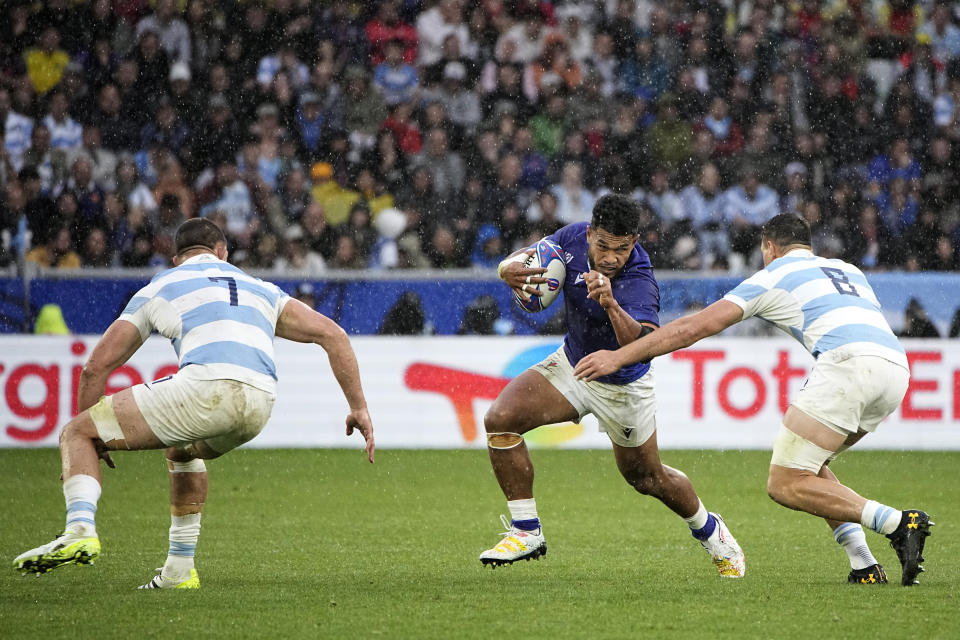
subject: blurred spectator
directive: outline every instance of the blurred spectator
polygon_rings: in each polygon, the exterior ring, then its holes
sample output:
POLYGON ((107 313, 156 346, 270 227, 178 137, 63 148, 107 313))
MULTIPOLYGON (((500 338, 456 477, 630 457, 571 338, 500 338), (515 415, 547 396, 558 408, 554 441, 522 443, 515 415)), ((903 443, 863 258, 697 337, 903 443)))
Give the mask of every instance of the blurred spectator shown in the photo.
POLYGON ((94 227, 89 230, 84 241, 84 248, 82 258, 82 265, 85 267, 92 267, 105 268, 113 266, 113 258, 108 244, 106 235, 103 229, 99 227, 94 227))
POLYGON ((462 159, 458 153, 449 151, 446 132, 442 129, 436 128, 428 132, 426 142, 422 152, 414 156, 411 162, 412 169, 423 167, 427 169, 432 177, 433 190, 442 201, 453 197, 462 189, 466 174, 466 168, 462 159))
POLYGON ((50 131, 44 124, 37 124, 32 130, 31 143, 24 156, 23 166, 34 168, 38 173, 41 181, 43 193, 48 194, 53 194, 57 192, 65 177, 67 166, 67 155, 63 150, 52 148, 50 131))
POLYGON ((34 48, 27 49, 23 54, 28 76, 34 90, 39 94, 44 94, 58 84, 69 61, 69 56, 67 52, 60 48, 61 34, 57 27, 53 25, 47 25, 40 32, 34 48))
POLYGON ((346 89, 344 97, 344 126, 350 137, 351 144, 359 148, 364 149, 372 147, 375 141, 376 132, 384 121, 386 116, 386 106, 383 98, 379 92, 370 90, 369 73, 363 67, 352 65, 345 70, 343 78, 346 84, 346 89))
POLYGON ((377 65, 374 71, 373 80, 374 84, 381 92, 387 105, 391 106, 403 102, 409 102, 417 96, 420 84, 416 68, 404 62, 404 45, 402 41, 394 40, 386 44, 384 61, 377 65))
POLYGON ((308 282, 303 282, 296 287, 292 297, 305 304, 312 309, 316 309, 316 299, 315 290, 313 284, 308 282))
POLYGON ((25 167, 19 172, 18 177, 26 201, 24 209, 28 228, 32 235, 32 241, 35 246, 45 245, 56 230, 58 216, 55 204, 51 198, 47 196, 43 189, 42 181, 37 169, 31 165, 25 167))
POLYGON ((679 196, 682 208, 681 221, 686 221, 696 232, 700 254, 700 262, 703 267, 710 268, 719 257, 726 256, 729 252, 729 240, 726 221, 724 217, 724 200, 720 185, 720 176, 716 164, 706 163, 701 167, 697 181, 681 189, 679 196))
POLYGON ((412 64, 416 61, 417 45, 417 37, 416 28, 400 19, 400 3, 396 0, 386 0, 380 4, 375 17, 367 23, 365 30, 370 51, 371 62, 375 66, 384 61, 386 47, 389 42, 396 41, 402 43, 403 51, 403 61, 408 64, 412 64))
POLYGON ((582 176, 582 168, 579 163, 571 161, 563 166, 559 182, 550 188, 557 200, 556 218, 566 224, 585 221, 590 219, 594 203, 596 199, 595 195, 583 185, 582 176))
POLYGON ((727 155, 736 153, 744 148, 744 137, 739 123, 735 122, 729 114, 729 108, 725 99, 718 95, 711 100, 709 110, 695 127, 694 131, 701 129, 708 129, 713 136, 715 144, 714 152, 719 155, 727 155))
POLYGON ((451 122, 458 126, 467 134, 472 136, 481 121, 482 115, 480 99, 476 92, 472 90, 466 85, 467 77, 467 71, 463 63, 457 61, 445 62, 440 83, 425 94, 428 98, 439 101, 444 107, 450 118, 451 122))
POLYGON ((101 135, 100 128, 96 125, 89 125, 83 128, 82 144, 75 153, 74 157, 82 155, 90 161, 92 166, 92 180, 104 191, 113 190, 116 186, 115 177, 118 159, 116 154, 101 145, 101 135))
POLYGON ((563 92, 558 91, 546 98, 546 108, 531 119, 529 125, 533 135, 533 147, 548 157, 552 157, 561 151, 564 137, 567 128, 566 115, 567 102, 563 92))
POLYGON ((307 245, 302 228, 298 225, 291 225, 284 233, 284 247, 283 254, 275 261, 274 266, 277 270, 301 276, 317 276, 326 270, 326 264, 322 256, 307 245))
POLYGON ((666 91, 670 84, 669 70, 660 57, 653 54, 653 46, 650 40, 646 38, 641 38, 636 40, 635 50, 632 56, 624 60, 620 67, 619 72, 622 91, 629 95, 643 98, 647 100, 655 101, 666 91))
POLYGON ((778 196, 771 187, 760 182, 753 166, 747 165, 741 168, 740 183, 724 192, 724 218, 730 230, 731 250, 747 259, 759 247, 759 227, 779 212, 778 196))
POLYGON ((286 76, 293 86, 299 88, 308 82, 310 73, 309 68, 298 59, 293 42, 289 39, 283 39, 275 53, 262 57, 258 64, 256 79, 262 92, 266 92, 271 86, 277 76, 282 74, 286 76))
POLYGON ((155 33, 159 38, 159 42, 166 54, 171 60, 183 62, 188 65, 191 63, 191 41, 190 32, 185 22, 179 17, 176 0, 157 0, 154 12, 140 20, 136 27, 136 34, 139 39, 146 33, 155 33))
POLYGON ((215 195, 213 201, 201 208, 198 214, 202 217, 209 217, 215 212, 222 214, 225 220, 225 229, 228 239, 242 247, 248 246, 252 235, 257 230, 256 217, 250 192, 247 186, 239 177, 236 164, 230 161, 226 161, 218 166, 213 191, 215 195))
POLYGON ((512 322, 502 317, 499 306, 495 298, 488 295, 482 295, 470 302, 464 311, 464 316, 460 326, 457 331, 457 335, 508 335, 513 332, 512 322))
POLYGON ((503 239, 498 228, 491 224, 484 224, 478 229, 474 243, 473 251, 470 258, 470 266, 477 268, 494 269, 507 254, 503 243, 503 239))
POLYGON ((14 170, 19 171, 23 166, 23 157, 29 147, 32 136, 33 120, 13 110, 10 91, 0 84, 0 121, 3 127, 3 148, 14 170))
POLYGON ((693 134, 691 126, 680 119, 675 97, 671 95, 665 95, 658 100, 658 110, 656 122, 649 128, 647 136, 649 150, 653 157, 669 170, 676 170, 689 154, 692 142, 693 134))
POLYGON ((460 0, 439 0, 436 5, 420 14, 416 22, 416 28, 419 47, 419 63, 423 66, 428 66, 441 59, 443 42, 450 35, 455 35, 460 42, 460 50, 466 52, 472 48, 469 31, 463 20, 463 8, 460 0))
POLYGON ((52 91, 49 100, 50 112, 42 121, 44 126, 50 131, 51 139, 50 147, 69 153, 79 149, 82 143, 83 127, 69 116, 68 112, 69 104, 66 95, 60 91, 52 91))
POLYGON ((69 228, 63 227, 52 232, 48 241, 44 244, 35 247, 26 254, 25 259, 36 264, 41 267, 50 268, 57 268, 76 269, 81 267, 81 258, 72 248, 73 242, 69 228))
POLYGON ((357 192, 344 188, 334 180, 332 167, 329 163, 322 162, 314 164, 311 168, 311 177, 314 185, 311 191, 313 199, 321 205, 327 223, 332 226, 337 226, 347 221, 351 207, 360 197, 357 192))
POLYGON ((939 332, 929 319, 926 311, 922 304, 915 298, 911 298, 905 311, 903 328, 899 334, 900 337, 915 338, 940 338, 939 332))
POLYGON ((414 291, 405 291, 387 313, 377 333, 381 335, 419 335, 431 333, 430 326, 426 320, 420 297, 414 291))

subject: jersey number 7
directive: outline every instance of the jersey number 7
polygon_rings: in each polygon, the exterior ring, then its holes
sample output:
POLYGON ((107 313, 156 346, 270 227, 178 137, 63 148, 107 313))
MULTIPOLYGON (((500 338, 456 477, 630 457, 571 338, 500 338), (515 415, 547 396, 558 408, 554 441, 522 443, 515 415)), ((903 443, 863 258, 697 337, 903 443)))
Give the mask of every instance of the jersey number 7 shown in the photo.
POLYGON ((238 291, 236 281, 233 277, 219 276, 221 277, 209 277, 209 280, 215 282, 221 281, 226 282, 229 290, 230 306, 238 306, 238 291))

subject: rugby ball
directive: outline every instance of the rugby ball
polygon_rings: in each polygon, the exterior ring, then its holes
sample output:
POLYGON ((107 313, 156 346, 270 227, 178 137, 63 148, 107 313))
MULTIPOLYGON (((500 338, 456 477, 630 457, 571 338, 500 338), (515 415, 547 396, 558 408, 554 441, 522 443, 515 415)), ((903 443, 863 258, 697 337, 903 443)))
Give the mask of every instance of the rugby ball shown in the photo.
POLYGON ((515 302, 526 311, 532 313, 540 312, 550 306, 558 296, 563 285, 566 273, 562 249, 554 243, 544 239, 539 241, 533 246, 534 252, 524 260, 524 267, 529 268, 544 268, 548 270, 541 276, 547 278, 547 282, 536 285, 530 285, 526 288, 534 287, 543 294, 539 296, 531 295, 528 299, 524 299, 519 293, 515 293, 515 302))

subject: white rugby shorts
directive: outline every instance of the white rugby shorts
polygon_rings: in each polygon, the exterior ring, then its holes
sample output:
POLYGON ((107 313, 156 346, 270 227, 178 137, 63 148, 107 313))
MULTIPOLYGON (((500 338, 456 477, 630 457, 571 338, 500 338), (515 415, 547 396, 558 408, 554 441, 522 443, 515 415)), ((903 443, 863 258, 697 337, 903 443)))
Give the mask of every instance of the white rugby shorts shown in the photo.
POLYGON ((798 409, 835 431, 844 435, 860 431, 873 432, 880 423, 898 407, 907 390, 909 379, 909 370, 880 356, 858 354, 843 347, 823 353, 817 359, 808 378, 792 403, 798 409))
POLYGON ((570 365, 562 346, 558 350, 531 368, 544 376, 572 404, 579 414, 578 421, 588 414, 592 414, 598 419, 600 431, 605 432, 613 443, 623 447, 637 447, 645 443, 656 430, 655 414, 656 403, 652 370, 639 379, 624 385, 611 384, 594 381, 588 382, 577 380, 574 375, 574 368, 570 365))
POLYGON ((189 366, 170 377, 132 387, 133 396, 142 415, 157 438, 167 446, 183 447, 201 440, 218 453, 225 453, 254 438, 262 429, 270 416, 275 398, 274 394, 243 382, 228 379, 206 380, 192 377, 189 366))

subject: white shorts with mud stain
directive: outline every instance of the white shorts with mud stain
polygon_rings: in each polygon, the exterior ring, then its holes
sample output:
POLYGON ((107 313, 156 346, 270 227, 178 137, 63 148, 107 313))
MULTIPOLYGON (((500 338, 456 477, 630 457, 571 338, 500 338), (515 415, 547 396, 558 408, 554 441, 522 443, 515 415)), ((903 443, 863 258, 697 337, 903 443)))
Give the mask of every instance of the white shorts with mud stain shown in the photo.
POLYGON ((195 378, 189 366, 170 377, 132 387, 133 396, 141 413, 153 432, 166 446, 181 447, 201 440, 219 453, 224 453, 252 439, 259 434, 270 416, 275 398, 274 394, 243 382, 226 379, 208 380, 195 378))

